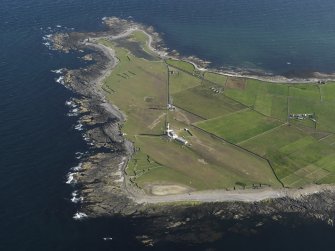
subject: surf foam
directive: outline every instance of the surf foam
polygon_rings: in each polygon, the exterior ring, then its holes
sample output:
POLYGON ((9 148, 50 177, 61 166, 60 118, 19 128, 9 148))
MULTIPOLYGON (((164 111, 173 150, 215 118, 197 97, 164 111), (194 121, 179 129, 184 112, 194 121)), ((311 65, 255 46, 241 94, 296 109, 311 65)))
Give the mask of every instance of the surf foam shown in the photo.
POLYGON ((65 81, 64 83, 64 76, 61 76, 55 80, 57 83, 64 85, 65 81))
POLYGON ((73 177, 78 174, 77 172, 73 173, 69 172, 67 175, 67 179, 66 184, 76 184, 77 182, 77 180, 73 177))
POLYGON ((62 74, 64 69, 58 69, 54 70, 51 70, 51 72, 58 74, 62 74))
POLYGON ((82 124, 79 122, 74 128, 75 130, 82 131, 83 129, 83 124, 82 124))
POLYGON ((72 171, 76 171, 77 172, 81 170, 82 168, 82 163, 80 163, 76 166, 71 168, 72 171))
POLYGON ((88 217, 87 214, 80 212, 76 212, 78 213, 74 214, 73 219, 78 220, 82 220, 83 218, 87 218, 88 217))
POLYGON ((83 202, 83 197, 78 197, 78 191, 74 191, 73 193, 72 191, 72 195, 71 202, 76 203, 83 202))

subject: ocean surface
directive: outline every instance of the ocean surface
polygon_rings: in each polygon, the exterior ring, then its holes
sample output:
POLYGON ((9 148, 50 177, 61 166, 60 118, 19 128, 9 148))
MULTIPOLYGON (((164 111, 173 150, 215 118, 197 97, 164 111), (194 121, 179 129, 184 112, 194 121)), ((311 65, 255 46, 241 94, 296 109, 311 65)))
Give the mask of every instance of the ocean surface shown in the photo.
POLYGON ((105 16, 128 18, 152 26, 162 34, 169 48, 178 50, 184 55, 194 55, 212 62, 213 66, 228 69, 249 69, 276 74, 298 73, 314 71, 335 72, 335 1, 329 0, 163 0, 0 0, 0 7, 0 250, 185 250, 334 250, 335 229, 322 223, 288 221, 284 223, 274 222, 253 234, 236 231, 228 232, 215 242, 198 245, 192 242, 172 243, 161 243, 152 248, 145 248, 137 242, 135 237, 145 230, 145 225, 140 219, 114 218, 74 221, 73 216, 77 211, 77 205, 71 202, 73 186, 66 184, 68 171, 80 163, 80 154, 89 151, 89 145, 85 142, 75 117, 67 115, 70 108, 64 104, 74 95, 55 81, 59 76, 51 71, 62 67, 73 68, 79 67, 83 64, 75 53, 66 55, 50 50, 43 37, 51 33, 73 29, 77 31, 95 31, 103 29, 101 19, 105 16), (104 237, 113 237, 112 241, 103 241, 104 237))

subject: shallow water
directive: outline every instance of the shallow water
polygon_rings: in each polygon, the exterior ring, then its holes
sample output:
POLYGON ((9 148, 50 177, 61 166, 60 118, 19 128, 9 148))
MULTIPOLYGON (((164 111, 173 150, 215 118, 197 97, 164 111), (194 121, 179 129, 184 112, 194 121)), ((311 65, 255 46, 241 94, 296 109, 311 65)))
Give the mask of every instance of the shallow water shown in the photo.
MULTIPOLYGON (((335 36, 334 1, 305 0, 304 4, 296 0, 254 0, 215 0, 211 1, 191 0, 177 1, 149 0, 145 1, 129 0, 24 0, 2 0, 0 4, 0 156, 0 250, 141 250, 134 237, 146 229, 143 220, 111 218, 77 222, 71 218, 77 211, 77 206, 71 202, 73 187, 66 184, 67 173, 80 162, 77 152, 86 152, 90 146, 83 140, 82 131, 75 130, 76 116, 66 116, 70 108, 64 104, 73 94, 54 81, 60 76, 50 71, 64 67, 75 68, 83 64, 76 54, 63 55, 48 49, 42 37, 53 32, 70 28, 85 31, 103 29, 100 18, 113 15, 125 18, 131 17, 135 20, 153 26, 162 33, 169 47, 188 55, 194 55, 212 61, 215 66, 257 68, 278 74, 290 71, 312 71, 333 72, 335 36), (113 241, 104 241, 103 237, 113 237, 113 241)), ((327 250, 332 248, 334 229, 320 224, 302 223, 302 227, 272 224, 257 234, 249 236, 238 232, 225 235, 215 243, 193 246, 191 241, 179 244, 163 243, 154 250, 211 250, 233 249, 282 250, 327 250)))

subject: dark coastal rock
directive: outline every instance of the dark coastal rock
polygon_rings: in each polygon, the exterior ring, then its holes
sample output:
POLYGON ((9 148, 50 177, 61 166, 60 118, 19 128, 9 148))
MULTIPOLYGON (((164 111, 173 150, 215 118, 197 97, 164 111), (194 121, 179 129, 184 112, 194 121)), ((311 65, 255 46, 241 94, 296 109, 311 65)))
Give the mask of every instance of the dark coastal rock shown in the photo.
POLYGON ((83 211, 92 217, 97 216, 101 216, 111 214, 126 214, 134 212, 134 203, 128 197, 124 189, 125 184, 122 175, 121 165, 119 164, 126 160, 121 154, 115 153, 99 153, 87 159, 83 165, 83 170, 78 180, 82 187, 81 190, 81 194, 84 198, 84 202, 82 206, 83 211))
POLYGON ((147 207, 135 217, 146 218, 147 225, 146 227, 145 240, 150 240, 150 246, 160 242, 174 242, 209 243, 220 239, 227 233, 237 233, 245 235, 253 235, 275 222, 278 224, 289 224, 292 226, 301 224, 307 221, 312 223, 321 221, 332 226, 335 216, 335 194, 332 190, 293 199, 288 197, 252 203, 232 202, 210 203, 205 203, 193 205, 180 204, 163 206, 165 205, 147 207), (158 231, 163 229, 166 231, 158 231))

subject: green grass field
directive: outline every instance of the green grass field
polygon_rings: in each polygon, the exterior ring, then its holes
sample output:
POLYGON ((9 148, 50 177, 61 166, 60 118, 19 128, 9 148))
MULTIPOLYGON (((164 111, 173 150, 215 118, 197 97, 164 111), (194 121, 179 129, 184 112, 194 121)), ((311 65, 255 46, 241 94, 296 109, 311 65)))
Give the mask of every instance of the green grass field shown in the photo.
POLYGON ((241 146, 245 147, 245 148, 262 156, 265 156, 281 148, 306 136, 306 134, 294 127, 284 125, 281 126, 267 132, 257 136, 249 140, 247 140, 241 143, 241 146))
POLYGON ((127 38, 113 42, 105 40, 99 42, 114 49, 119 62, 110 76, 106 78, 103 87, 109 100, 123 111, 127 118, 121 129, 134 144, 137 150, 126 170, 130 182, 146 191, 153 184, 173 184, 192 188, 196 190, 241 188, 261 184, 279 188, 282 184, 288 187, 299 187, 309 184, 335 183, 335 117, 333 113, 335 106, 335 83, 331 82, 323 85, 311 84, 280 84, 245 78, 229 77, 211 72, 200 72, 189 62, 169 59, 165 61, 159 59, 147 46, 147 34, 137 31, 127 38), (166 121, 179 136, 189 141, 187 146, 170 140, 165 136, 166 121), (306 114, 313 114, 313 118, 300 119, 290 118, 290 114, 306 114), (167 110, 168 100, 178 108, 174 110, 167 110))
POLYGON ((196 87, 188 89, 184 91, 176 93, 172 95, 173 104, 181 108, 196 114, 204 118, 211 118, 230 113, 246 108, 246 107, 235 101, 227 97, 222 94, 213 92, 214 91, 210 89, 210 85, 201 85, 196 87))
POLYGON ((195 69, 194 65, 185 61, 176 60, 172 59, 167 59, 166 62, 169 65, 178 69, 180 69, 191 74, 194 74, 195 69))
MULTIPOLYGON (((210 145, 204 148, 200 148, 202 144, 196 144, 196 140, 191 142, 194 147, 189 148, 173 142, 157 137, 150 137, 144 136, 142 137, 137 137, 136 142, 139 147, 158 163, 166 168, 161 167, 153 172, 150 172, 146 175, 141 176, 139 181, 141 186, 145 186, 148 182, 161 183, 170 183, 174 180, 179 184, 189 186, 199 190, 225 188, 231 188, 239 182, 249 186, 254 183, 271 184, 269 185, 279 186, 266 162, 265 162, 222 143, 210 140, 210 145), (209 155, 210 151, 208 147, 218 151, 209 155), (164 176, 159 172, 163 170, 164 176), (247 175, 246 171, 251 172, 247 175), (217 153, 225 153, 222 155, 217 153)), ((202 138, 201 142, 205 142, 202 138)))
POLYGON ((235 78, 229 78, 227 81, 227 85, 225 95, 240 102, 265 115, 280 119, 286 121, 288 114, 287 102, 288 90, 288 86, 283 84, 277 84, 269 83, 257 80, 249 79, 247 80, 235 78))
POLYGON ((120 61, 109 77, 105 79, 104 88, 112 91, 107 96, 111 102, 117 105, 127 115, 127 123, 124 124, 123 131, 129 135, 139 134, 143 133, 162 134, 165 124, 163 119, 157 120, 161 115, 165 113, 167 96, 167 80, 166 67, 163 62, 154 62, 135 57, 126 50, 118 47, 114 47, 120 61))
POLYGON ((248 139, 272 129, 281 125, 281 122, 262 115, 254 111, 250 110, 245 110, 238 112, 201 122, 197 123, 196 125, 204 130, 214 134, 223 138, 230 142, 235 143, 235 144, 248 139))
POLYGON ((325 85, 321 85, 319 88, 320 92, 320 97, 322 103, 322 101, 329 102, 335 102, 335 82, 330 82, 325 85))
POLYGON ((151 55, 157 59, 159 59, 160 58, 156 55, 149 49, 148 44, 148 35, 140 31, 135 31, 131 34, 130 39, 130 40, 135 42, 136 43, 140 44, 140 46, 143 50, 144 51, 150 55, 151 55))
POLYGON ((204 79, 214 83, 217 84, 224 86, 225 86, 226 82, 228 78, 227 76, 211 72, 205 72, 204 77, 204 79))
POLYGON ((169 88, 170 94, 174 94, 184 90, 190 89, 190 88, 198 86, 201 84, 202 80, 184 72, 172 67, 169 67, 169 88))

